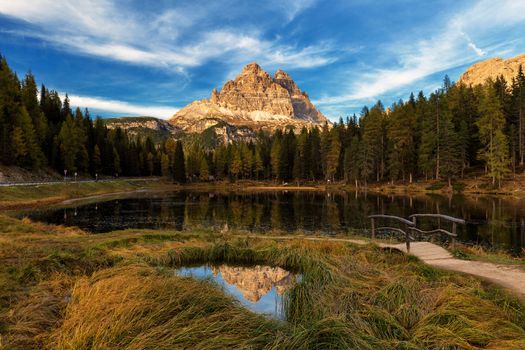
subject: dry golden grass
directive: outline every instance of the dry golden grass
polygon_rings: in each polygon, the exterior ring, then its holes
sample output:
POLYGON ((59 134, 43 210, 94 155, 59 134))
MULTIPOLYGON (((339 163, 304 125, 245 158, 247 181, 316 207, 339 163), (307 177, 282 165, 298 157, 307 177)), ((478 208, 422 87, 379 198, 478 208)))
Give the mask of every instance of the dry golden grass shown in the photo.
POLYGON ((177 232, 145 230, 131 230, 95 235, 0 216, 0 290, 0 349, 164 349, 185 348, 208 349, 235 348, 282 349, 355 348, 362 349, 525 349, 525 310, 522 304, 496 289, 487 287, 474 278, 436 270, 402 253, 381 249, 372 245, 358 247, 344 242, 325 242, 296 239, 284 241, 243 237, 234 234, 220 235, 209 232, 177 232), (271 320, 247 310, 212 283, 175 276, 173 269, 180 265, 225 263, 234 265, 263 264, 282 267, 302 274, 301 282, 291 289, 285 301, 288 322, 271 320))

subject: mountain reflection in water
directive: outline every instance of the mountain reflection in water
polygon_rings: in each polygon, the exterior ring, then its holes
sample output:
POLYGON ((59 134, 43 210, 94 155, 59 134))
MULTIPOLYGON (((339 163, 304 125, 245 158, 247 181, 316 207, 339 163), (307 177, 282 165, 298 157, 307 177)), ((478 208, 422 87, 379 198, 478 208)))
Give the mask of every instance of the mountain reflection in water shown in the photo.
POLYGON ((244 306, 253 311, 271 316, 280 319, 284 319, 283 298, 286 292, 289 291, 298 280, 299 276, 295 274, 278 267, 262 266, 258 265, 251 267, 246 267, 223 265, 211 267, 206 265, 197 267, 185 267, 181 268, 176 271, 177 275, 187 277, 192 277, 202 279, 211 279, 222 287, 228 293, 240 301, 244 306))

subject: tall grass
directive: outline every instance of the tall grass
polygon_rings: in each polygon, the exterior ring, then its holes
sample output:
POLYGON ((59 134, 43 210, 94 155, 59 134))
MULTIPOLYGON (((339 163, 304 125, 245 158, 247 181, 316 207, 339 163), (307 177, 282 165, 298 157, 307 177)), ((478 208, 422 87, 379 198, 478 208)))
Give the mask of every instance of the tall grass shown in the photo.
POLYGON ((0 344, 1 349, 170 349, 179 348, 212 349, 236 348, 271 349, 525 349, 525 309, 521 303, 500 290, 485 286, 474 278, 433 269, 415 258, 373 246, 356 246, 346 243, 296 240, 280 241, 203 233, 184 233, 131 230, 98 235, 75 233, 44 232, 31 222, 9 221, 10 228, 0 238, 5 245, 0 245, 0 284, 0 297, 0 344), (287 322, 272 320, 247 310, 213 283, 175 275, 174 268, 187 265, 223 263, 237 265, 261 264, 281 267, 302 274, 300 281, 290 290, 285 299, 287 322))

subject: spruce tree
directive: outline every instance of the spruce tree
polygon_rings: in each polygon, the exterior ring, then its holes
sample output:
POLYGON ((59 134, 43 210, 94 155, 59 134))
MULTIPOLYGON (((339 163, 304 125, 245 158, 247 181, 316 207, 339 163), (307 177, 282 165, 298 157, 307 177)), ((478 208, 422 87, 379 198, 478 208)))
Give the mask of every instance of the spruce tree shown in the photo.
POLYGON ((374 169, 376 176, 376 181, 378 181, 382 178, 385 166, 384 162, 385 158, 385 148, 384 141, 385 137, 384 132, 384 108, 380 101, 369 111, 364 109, 360 124, 363 129, 363 146, 366 147, 366 167, 374 169))
POLYGON ((230 173, 236 181, 238 179, 241 174, 242 176, 242 169, 243 165, 241 153, 239 147, 238 148, 237 146, 233 152, 233 156, 230 167, 230 173))
POLYGON ((326 156, 326 179, 334 182, 335 178, 339 164, 339 160, 341 149, 341 145, 340 136, 337 128, 334 127, 330 133, 330 140, 328 152, 326 156))
POLYGON ((94 149, 92 162, 93 164, 93 169, 95 174, 100 174, 102 171, 102 166, 101 153, 100 149, 98 145, 95 145, 94 149))
POLYGON ((186 177, 185 160, 184 153, 181 140, 176 142, 175 150, 173 158, 174 159, 173 170, 173 178, 175 182, 182 183, 186 183, 186 177))
POLYGON ((161 158, 161 174, 164 178, 165 177, 169 176, 170 170, 170 162, 169 157, 166 153, 162 153, 161 158))
POLYGON ((505 118, 502 109, 501 103, 497 96, 495 87, 489 80, 484 87, 479 107, 479 111, 481 116, 476 123, 478 127, 483 148, 479 152, 480 159, 484 160, 487 166, 489 174, 492 180, 494 186, 498 180, 498 185, 501 186, 501 180, 505 174, 509 171, 508 167, 509 163, 508 152, 508 141, 507 137, 504 133, 505 125, 505 118))
POLYGON ((256 178, 256 180, 259 180, 259 178, 264 170, 264 165, 261 153, 262 153, 261 149, 259 145, 257 145, 256 148, 254 158, 254 171, 256 178))
POLYGON ((205 157, 204 156, 201 160, 201 163, 199 173, 199 177, 201 181, 208 181, 209 179, 209 168, 208 163, 205 157))
POLYGON ((21 92, 22 103, 30 116, 34 127, 36 138, 40 147, 44 147, 48 132, 48 121, 41 109, 37 97, 38 92, 34 76, 30 73, 28 73, 22 83, 21 92))
POLYGON ((281 146, 281 135, 279 131, 277 131, 273 138, 273 140, 271 148, 271 173, 276 180, 279 176, 280 168, 281 146))
POLYGON ((71 173, 77 170, 76 165, 76 159, 78 150, 77 147, 77 141, 75 138, 75 126, 72 116, 68 115, 60 130, 57 141, 59 147, 61 163, 64 170, 66 170, 71 173))

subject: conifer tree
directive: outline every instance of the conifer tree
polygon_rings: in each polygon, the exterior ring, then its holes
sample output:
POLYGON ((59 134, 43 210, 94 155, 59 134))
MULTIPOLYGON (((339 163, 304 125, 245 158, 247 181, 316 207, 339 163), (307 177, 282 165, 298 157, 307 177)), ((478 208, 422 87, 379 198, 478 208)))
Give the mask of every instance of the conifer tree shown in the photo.
POLYGON ((201 163, 199 173, 199 177, 201 181, 208 181, 209 179, 209 170, 208 163, 205 157, 204 156, 201 160, 201 163))
POLYGON ((498 180, 498 185, 501 186, 501 181, 504 175, 509 171, 508 167, 509 163, 508 154, 508 140, 504 133, 505 125, 505 118, 503 114, 501 103, 497 97, 495 88, 489 81, 484 88, 479 107, 481 117, 476 123, 479 129, 480 137, 483 147, 478 156, 487 163, 488 173, 492 180, 494 186, 498 180))
POLYGON ((116 148, 117 147, 113 147, 113 167, 114 175, 117 176, 122 173, 121 162, 121 158, 116 148))
POLYGON ((230 167, 230 172, 233 177, 233 178, 237 180, 242 173, 242 158, 240 149, 237 146, 233 152, 233 156, 230 167))
POLYGON ((175 150, 173 158, 174 158, 173 171, 173 178, 175 182, 182 183, 186 183, 186 177, 185 160, 184 153, 181 140, 176 142, 175 150))
POLYGON ((75 127, 73 119, 70 114, 68 115, 60 130, 60 132, 57 139, 59 147, 60 152, 60 156, 64 170, 66 170, 71 173, 77 170, 76 165, 76 158, 78 150, 77 147, 77 141, 75 138, 75 127))
POLYGON ((341 143, 339 134, 338 129, 334 127, 330 133, 330 141, 329 148, 326 160, 326 179, 329 180, 334 181, 338 166, 339 166, 339 160, 341 149, 341 143))
POLYGON ((92 161, 93 165, 93 169, 95 173, 96 174, 100 174, 102 171, 102 166, 101 153, 100 149, 98 145, 95 145, 93 155, 93 159, 92 161))
POLYGON ((385 156, 384 143, 384 131, 383 127, 384 119, 384 108, 380 101, 369 111, 365 110, 363 113, 361 121, 361 125, 363 129, 363 146, 366 147, 366 155, 367 153, 366 162, 367 162, 366 167, 374 169, 376 176, 376 181, 380 181, 383 175, 384 169, 384 160, 385 156))
POLYGON ((165 177, 169 176, 170 170, 170 162, 169 157, 166 153, 162 153, 161 158, 161 174, 164 178, 165 177))
POLYGON ((262 152, 260 147, 256 145, 256 148, 254 158, 254 171, 256 178, 258 181, 260 176, 264 170, 264 165, 261 153, 262 152))
POLYGON ((281 147, 281 135, 279 131, 278 130, 274 136, 271 149, 271 173, 276 180, 279 176, 280 167, 281 147))
POLYGON ((28 73, 22 83, 21 92, 22 103, 30 116, 34 127, 35 133, 39 146, 44 147, 48 132, 48 122, 44 114, 41 110, 37 97, 38 92, 34 76, 30 73, 28 73))

